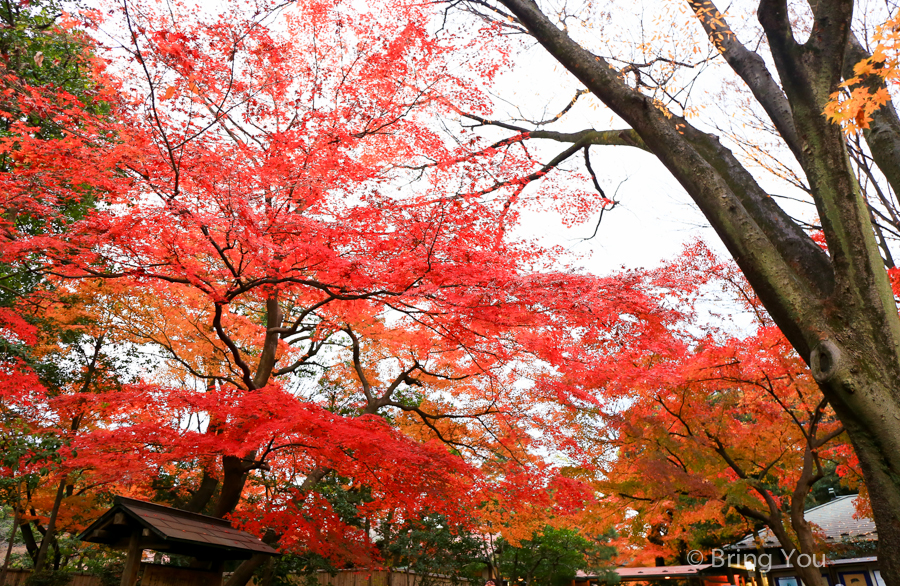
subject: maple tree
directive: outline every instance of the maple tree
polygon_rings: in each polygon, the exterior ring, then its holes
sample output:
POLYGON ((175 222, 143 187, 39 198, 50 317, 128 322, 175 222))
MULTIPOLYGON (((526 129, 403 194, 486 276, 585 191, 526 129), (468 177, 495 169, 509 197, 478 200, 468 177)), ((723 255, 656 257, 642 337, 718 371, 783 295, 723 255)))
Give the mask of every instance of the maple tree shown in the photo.
POLYGON ((851 63, 853 75, 848 77, 841 85, 846 89, 832 94, 832 101, 826 106, 825 111, 829 118, 843 124, 849 134, 872 129, 871 123, 883 107, 891 107, 891 94, 887 86, 896 84, 900 78, 898 71, 897 36, 897 29, 900 24, 900 16, 895 15, 878 26, 872 37, 874 44, 870 53, 855 53, 851 58, 861 59, 856 64, 851 63))
MULTIPOLYGON (((523 33, 536 40, 581 86, 624 123, 624 129, 555 132, 548 125, 560 117, 532 122, 470 116, 485 128, 506 130, 509 142, 555 141, 570 145, 553 160, 554 168, 569 156, 596 145, 615 144, 643 149, 656 157, 687 192, 721 238, 779 328, 805 362, 846 431, 859 458, 879 532, 880 558, 887 581, 900 582, 900 459, 900 397, 900 321, 871 217, 875 214, 861 192, 857 169, 848 154, 847 136, 822 113, 844 79, 854 78, 853 66, 867 56, 866 41, 851 31, 855 2, 839 0, 807 4, 773 0, 738 6, 727 16, 710 0, 688 1, 682 9, 637 19, 660 26, 652 33, 614 47, 591 26, 613 30, 610 21, 623 14, 627 31, 630 6, 611 4, 593 19, 590 5, 581 12, 561 11, 527 0, 486 0, 462 3, 466 10, 510 32, 523 33), (752 150, 726 133, 712 132, 719 124, 701 119, 695 106, 697 72, 705 63, 720 64, 715 71, 731 80, 725 92, 739 97, 739 106, 728 112, 733 117, 752 109, 772 131, 752 150), (802 190, 801 198, 815 206, 811 229, 821 230, 827 250, 814 241, 806 225, 772 197, 781 193, 759 174, 759 151, 768 151, 802 190), (750 34, 763 40, 761 45, 746 44, 750 34)), ((875 110, 860 144, 878 186, 897 192, 898 120, 893 106, 875 110)), ((883 84, 883 79, 868 77, 866 83, 883 84)))
MULTIPOLYGON (((77 470, 97 485, 230 519, 283 549, 362 564, 379 556, 368 529, 395 520, 440 513, 453 523, 482 501, 507 533, 527 535, 549 515, 563 516, 591 498, 588 488, 545 462, 540 453, 566 436, 549 408, 566 390, 521 384, 559 366, 578 339, 591 339, 598 347, 636 344, 667 324, 669 316, 639 276, 627 273, 602 279, 552 269, 554 252, 506 237, 519 218, 512 203, 526 184, 515 179, 534 166, 530 159, 511 157, 500 167, 472 165, 467 148, 437 131, 432 122, 461 106, 489 112, 479 87, 497 68, 478 51, 486 34, 451 44, 430 31, 432 14, 421 6, 387 3, 362 10, 312 1, 288 5, 231 3, 212 15, 181 6, 128 1, 114 10, 108 28, 127 32, 102 55, 115 63, 115 77, 98 56, 90 59, 105 112, 95 113, 65 89, 26 85, 19 90, 20 104, 55 120, 60 136, 46 138, 17 116, 2 147, 16 164, 2 174, 6 210, 21 209, 44 226, 56 226, 66 217, 62 203, 92 197, 97 204, 82 217, 65 220, 65 230, 29 230, 6 217, 2 256, 11 266, 29 261, 64 290, 70 282, 89 294, 81 303, 104 317, 103 341, 131 351, 130 367, 140 371, 140 382, 56 395, 33 388, 50 413, 90 413, 90 430, 67 438, 63 478, 77 470), (467 49, 473 56, 463 71, 449 74, 446 56, 467 49), (350 515, 339 511, 341 493, 364 494, 350 515), (545 427, 554 432, 540 437, 527 432, 545 427)), ((228 584, 244 584, 268 558, 257 555, 234 571, 228 584)), ((601 195, 584 191, 572 204, 575 216, 601 195)), ((87 13, 85 24, 98 26, 99 13, 87 13)), ((3 400, 18 407, 22 397, 7 395, 3 400)))
MULTIPOLYGON (((590 166, 593 190, 571 189, 549 173, 569 156, 593 145, 622 143, 656 148, 637 131, 570 134, 524 130, 511 139, 491 143, 469 131, 445 134, 433 121, 455 117, 490 122, 491 110, 483 87, 502 65, 483 49, 497 25, 465 35, 434 34, 431 8, 389 1, 362 10, 312 0, 288 5, 231 3, 209 14, 184 6, 126 1, 103 24, 97 12, 82 21, 119 38, 101 55, 115 63, 115 75, 92 57, 93 98, 106 105, 100 113, 61 88, 22 84, 14 88, 24 112, 52 119, 61 131, 56 137, 35 132, 25 116, 12 116, 2 153, 14 164, 3 171, 4 210, 22 210, 29 227, 5 214, 2 260, 10 266, 30 265, 64 289, 83 282, 84 305, 105 318, 104 342, 131 349, 141 382, 58 395, 33 387, 52 413, 90 413, 89 432, 68 437, 63 474, 80 473, 92 483, 230 519, 284 550, 362 564, 380 558, 370 529, 438 513, 460 525, 480 506, 478 523, 515 544, 534 539, 551 519, 571 521, 594 496, 580 473, 551 466, 541 454, 561 451, 580 464, 586 455, 574 439, 585 432, 568 406, 593 398, 601 376, 587 367, 629 348, 645 358, 665 350, 680 317, 664 303, 675 276, 627 272, 600 279, 553 267, 559 252, 509 238, 523 204, 550 202, 572 222, 611 205, 590 166), (541 137, 573 143, 548 165, 512 147, 541 137), (89 197, 97 206, 73 219, 66 205, 89 197)), ((236 569, 228 584, 243 584, 266 560, 258 555, 236 569)), ((796 232, 791 241, 822 264, 825 252, 796 232)), ((13 340, 26 330, 21 320, 3 334, 13 340)), ((642 126, 682 124, 675 115, 642 126)), ((770 296, 760 295, 781 325, 770 296)))
MULTIPOLYGON (((445 515, 425 514, 418 518, 396 521, 389 513, 384 523, 370 528, 374 543, 382 557, 383 568, 393 571, 414 573, 416 584, 427 586, 448 580, 455 584, 463 583, 480 577, 484 568, 482 542, 471 528, 478 525, 471 519, 460 525, 453 524, 445 515)), ((311 577, 320 572, 327 572, 334 575, 341 567, 332 560, 314 554, 301 553, 284 555, 275 560, 271 569, 271 584, 290 584, 295 582, 298 576, 311 577)), ((356 493, 337 506, 351 515, 355 514, 354 502, 362 495, 356 493)), ((266 581, 265 571, 257 580, 266 581)))

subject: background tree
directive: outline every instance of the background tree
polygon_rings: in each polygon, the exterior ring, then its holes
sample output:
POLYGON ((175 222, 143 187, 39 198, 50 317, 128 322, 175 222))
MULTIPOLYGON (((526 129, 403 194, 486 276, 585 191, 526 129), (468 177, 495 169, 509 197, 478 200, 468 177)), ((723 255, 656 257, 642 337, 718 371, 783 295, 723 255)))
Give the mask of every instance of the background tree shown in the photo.
POLYGON ((497 543, 500 575, 511 583, 519 583, 532 585, 553 586, 571 583, 579 570, 599 577, 609 583, 618 583, 618 575, 608 566, 610 558, 615 554, 615 549, 606 544, 607 535, 594 537, 581 535, 577 530, 557 528, 547 525, 528 539, 514 544, 502 539, 497 543))
MULTIPOLYGON (((618 532, 621 559, 647 563, 666 557, 685 564, 688 550, 722 547, 766 525, 786 549, 812 554, 825 552, 803 514, 816 489, 839 484, 838 473, 853 465, 852 452, 839 424, 798 356, 774 326, 735 266, 721 262, 699 241, 677 258, 646 276, 656 284, 665 286, 665 295, 681 317, 655 339, 609 356, 604 350, 594 354, 589 344, 581 344, 573 357, 576 362, 592 364, 593 368, 577 374, 572 382, 582 389, 573 415, 585 421, 577 443, 594 454, 594 466, 572 471, 577 477, 594 479, 596 491, 603 496, 586 518, 609 519, 618 532), (733 323, 743 322, 753 319, 736 338, 733 323), (724 307, 727 314, 708 314, 724 307)), ((803 579, 813 583, 819 577, 811 573, 803 579)))
POLYGON ((445 516, 429 515, 419 519, 410 519, 396 523, 385 523, 379 528, 380 538, 379 546, 389 567, 413 572, 417 575, 415 583, 425 586, 431 584, 437 575, 457 583, 466 580, 480 580, 486 565, 484 560, 483 541, 469 527, 478 527, 477 521, 472 521, 462 526, 453 526, 445 516))
MULTIPOLYGON (((644 382, 626 381, 633 403, 619 413, 608 414, 621 452, 605 471, 601 490, 610 497, 605 504, 615 507, 639 512, 628 524, 634 531, 644 555, 683 555, 690 549, 703 549, 726 545, 763 526, 768 527, 785 551, 812 554, 825 553, 815 534, 816 529, 804 520, 804 512, 815 484, 844 464, 848 451, 837 438, 844 432, 811 379, 777 329, 761 329, 756 335, 720 344, 710 342, 674 361, 663 360, 649 368, 644 382)), ((804 581, 814 585, 817 574, 798 567, 804 581)))
POLYGON ((2 185, 2 261, 0 265, 0 311, 4 334, 0 346, 4 383, 0 403, 4 449, 4 502, 14 507, 16 518, 10 538, 12 543, 19 528, 31 562, 38 571, 49 565, 58 568, 69 560, 60 550, 58 535, 90 503, 76 494, 85 485, 78 472, 67 469, 68 449, 74 438, 93 423, 84 409, 60 404, 66 395, 108 390, 119 378, 96 316, 78 306, 89 303, 90 291, 83 297, 78 286, 67 286, 47 277, 39 262, 40 254, 12 252, 28 238, 46 243, 85 216, 103 187, 102 181, 82 181, 62 173, 47 173, 46 163, 68 154, 79 158, 78 148, 90 143, 93 130, 110 124, 106 88, 95 75, 99 64, 93 57, 90 38, 65 17, 60 3, 44 1, 30 3, 8 2, 0 6, 0 177, 2 185), (61 513, 65 497, 79 503, 61 513))

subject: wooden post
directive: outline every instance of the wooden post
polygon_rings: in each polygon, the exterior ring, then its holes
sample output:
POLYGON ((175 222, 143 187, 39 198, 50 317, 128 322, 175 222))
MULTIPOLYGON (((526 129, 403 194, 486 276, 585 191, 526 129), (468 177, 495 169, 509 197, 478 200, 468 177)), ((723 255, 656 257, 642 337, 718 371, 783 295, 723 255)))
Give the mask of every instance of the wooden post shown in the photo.
MULTIPOLYGON (((222 586, 224 582, 224 574, 223 572, 225 563, 223 559, 217 559, 219 560, 214 560, 209 564, 210 572, 214 572, 218 575, 215 579, 215 584, 211 583, 211 586, 222 586)), ((268 584, 268 581, 262 580, 260 581, 264 584, 268 584)))
POLYGON ((143 550, 140 546, 141 536, 141 527, 135 528, 130 537, 127 557, 121 581, 119 586, 134 586, 137 579, 143 550))
POLYGON ((20 522, 20 514, 17 502, 14 511, 14 519, 8 546, 3 565, 2 570, 0 570, 0 586, 4 586, 6 581, 12 552, 14 545, 16 533, 20 522))

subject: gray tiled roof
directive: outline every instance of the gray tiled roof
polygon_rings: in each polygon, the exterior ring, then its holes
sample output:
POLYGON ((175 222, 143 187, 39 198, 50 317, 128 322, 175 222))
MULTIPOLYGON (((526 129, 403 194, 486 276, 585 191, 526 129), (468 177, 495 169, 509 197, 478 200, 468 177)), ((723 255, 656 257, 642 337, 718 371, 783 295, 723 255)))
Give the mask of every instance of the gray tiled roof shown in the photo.
MULTIPOLYGON (((807 521, 816 525, 829 543, 837 543, 847 539, 864 540, 877 540, 877 534, 874 521, 867 518, 854 518, 856 495, 848 495, 838 497, 829 502, 807 510, 804 515, 807 521)), ((763 529, 759 533, 765 548, 774 547, 781 547, 778 539, 767 529, 763 529)), ((754 538, 752 534, 729 547, 737 549, 756 549, 754 538)))

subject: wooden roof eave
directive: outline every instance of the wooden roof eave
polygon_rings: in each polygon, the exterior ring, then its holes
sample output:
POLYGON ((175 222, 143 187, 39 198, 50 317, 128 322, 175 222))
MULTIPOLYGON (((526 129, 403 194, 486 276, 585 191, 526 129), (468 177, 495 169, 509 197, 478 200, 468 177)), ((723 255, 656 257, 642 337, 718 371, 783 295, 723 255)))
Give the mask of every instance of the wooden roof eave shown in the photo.
POLYGON ((78 536, 79 540, 95 543, 99 543, 116 548, 127 547, 129 537, 132 531, 127 531, 129 525, 126 520, 130 520, 141 528, 144 537, 149 537, 148 532, 163 542, 169 541, 168 537, 121 504, 117 504, 105 513, 91 524, 78 536), (121 536, 116 534, 121 532, 108 530, 109 526, 127 529, 121 536))

